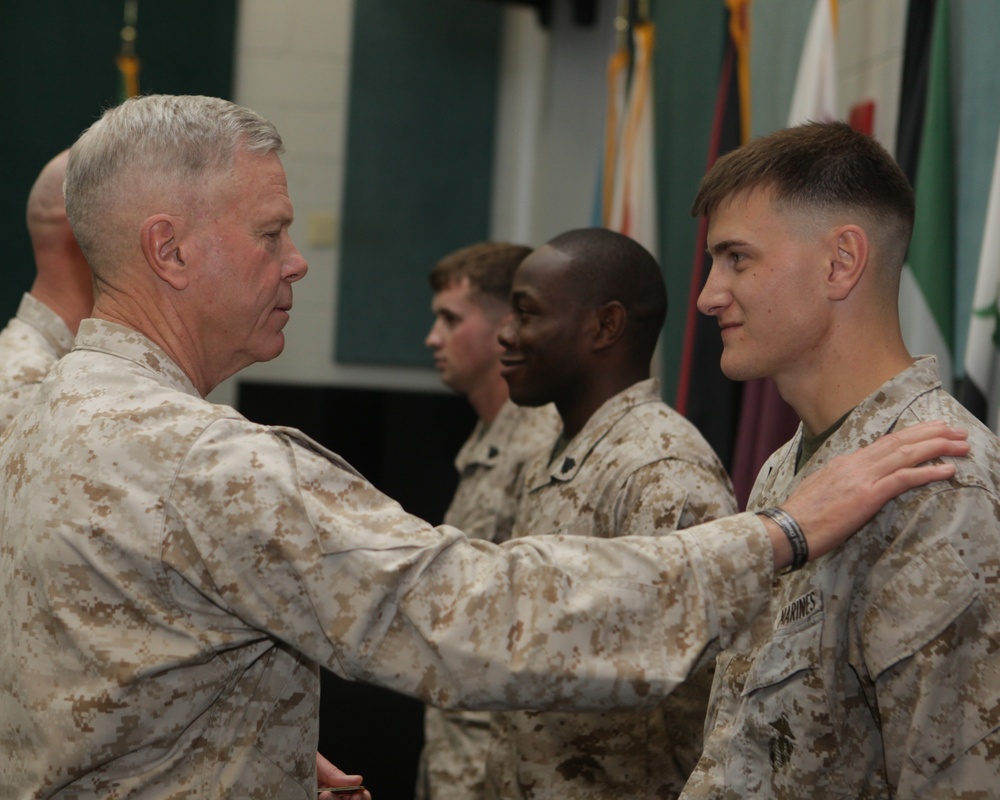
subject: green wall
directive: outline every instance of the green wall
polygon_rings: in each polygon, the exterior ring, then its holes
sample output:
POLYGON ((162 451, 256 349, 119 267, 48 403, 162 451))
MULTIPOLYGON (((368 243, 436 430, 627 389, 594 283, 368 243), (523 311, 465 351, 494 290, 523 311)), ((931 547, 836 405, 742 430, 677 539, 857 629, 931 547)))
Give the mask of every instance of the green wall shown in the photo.
MULTIPOLYGON (((122 0, 4 0, 0 36, 0 94, 6 122, 0 129, 0 175, 4 189, 0 196, 0 234, 8 246, 0 279, 0 319, 5 320, 14 314, 22 293, 30 287, 34 274, 33 259, 24 220, 26 196, 41 167, 55 154, 66 147, 109 106, 117 102, 118 74, 114 61, 119 49, 124 5, 122 0)), ((193 93, 230 97, 237 0, 175 0, 156 2, 139 2, 137 51, 142 61, 140 80, 142 92, 193 93)))
POLYGON ((342 362, 425 366, 430 362, 423 344, 430 318, 427 275, 434 263, 451 250, 488 238, 502 10, 499 4, 452 0, 356 0, 339 289, 336 316, 336 356, 342 362))
POLYGON ((708 2, 704 0, 654 0, 652 10, 657 32, 654 80, 658 170, 657 185, 660 210, 660 259, 668 290, 669 308, 662 342, 663 362, 662 380, 664 398, 671 402, 675 396, 690 287, 690 272, 695 253, 698 222, 689 213, 698 184, 705 170, 724 40, 726 15, 723 2, 708 2))

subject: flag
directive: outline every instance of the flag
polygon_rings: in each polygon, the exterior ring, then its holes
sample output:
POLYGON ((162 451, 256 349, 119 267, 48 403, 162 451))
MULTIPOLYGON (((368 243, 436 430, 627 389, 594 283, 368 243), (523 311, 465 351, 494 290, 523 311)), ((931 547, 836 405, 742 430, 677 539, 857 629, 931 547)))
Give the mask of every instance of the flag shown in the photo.
POLYGON ((911 0, 908 13, 896 157, 914 187, 916 202, 915 225, 900 286, 900 320, 905 343, 912 354, 936 354, 944 386, 950 390, 953 382, 955 251, 955 209, 954 150, 951 126, 949 3, 932 0, 911 0))
POLYGON ((960 388, 959 398, 966 407, 996 433, 1000 433, 1000 331, 1000 241, 1000 136, 998 141, 974 292, 973 304, 963 362, 965 376, 960 388))
MULTIPOLYGON (((760 378, 744 384, 731 470, 731 475, 738 503, 744 508, 761 466, 773 452, 791 438, 799 424, 798 415, 781 397, 772 378, 760 378)), ((830 121, 837 118, 836 65, 836 0, 815 0, 801 56, 787 122, 792 126, 808 121, 830 121)))
POLYGON ((615 183, 615 171, 619 162, 618 156, 621 122, 627 102, 628 79, 631 62, 631 54, 626 37, 620 33, 617 47, 609 60, 607 71, 607 97, 605 121, 604 150, 598 167, 598 186, 593 225, 609 227, 615 183))
POLYGON ((655 187, 654 126, 652 76, 652 59, 655 41, 655 26, 647 20, 637 20, 631 26, 632 48, 620 47, 610 60, 608 71, 608 105, 602 187, 602 222, 604 226, 635 239, 656 257, 658 253, 657 201, 655 187))
POLYGON ((816 0, 812 11, 800 62, 788 118, 788 125, 792 126, 808 121, 832 121, 838 119, 836 80, 836 33, 837 5, 836 0, 816 0))
MULTIPOLYGON (((708 276, 711 261, 706 252, 707 219, 701 218, 696 241, 675 407, 695 425, 713 448, 727 469, 731 469, 742 385, 726 378, 721 369, 722 342, 716 318, 701 315, 697 308, 697 300, 708 276)), ((743 143, 749 135, 749 0, 726 0, 729 12, 725 32, 725 45, 707 157, 707 170, 722 155, 743 143)))

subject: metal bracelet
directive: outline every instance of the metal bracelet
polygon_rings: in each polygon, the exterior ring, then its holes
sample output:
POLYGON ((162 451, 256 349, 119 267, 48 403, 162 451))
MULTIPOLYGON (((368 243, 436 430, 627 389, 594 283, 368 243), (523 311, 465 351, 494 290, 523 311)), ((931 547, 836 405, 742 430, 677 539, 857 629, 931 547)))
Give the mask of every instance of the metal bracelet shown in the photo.
POLYGON ((791 547, 793 557, 791 565, 781 572, 783 574, 801 569, 809 560, 809 550, 808 543, 799 525, 791 515, 779 507, 770 507, 756 512, 770 518, 779 526, 787 538, 791 547))

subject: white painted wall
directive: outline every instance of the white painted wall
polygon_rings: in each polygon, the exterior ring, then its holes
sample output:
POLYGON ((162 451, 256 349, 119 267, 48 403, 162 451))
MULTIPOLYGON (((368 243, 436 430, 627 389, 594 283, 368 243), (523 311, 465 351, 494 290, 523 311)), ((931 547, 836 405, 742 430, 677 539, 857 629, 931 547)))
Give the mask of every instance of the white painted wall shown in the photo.
MULTIPOLYGON (((270 363, 254 365, 220 386, 211 397, 217 402, 234 403, 237 380, 443 391, 434 369, 347 365, 334 362, 334 320, 339 262, 337 243, 342 206, 352 21, 355 0, 240 0, 235 72, 235 100, 275 122, 288 148, 283 158, 296 214, 292 235, 310 264, 309 274, 295 287, 292 319, 286 329, 285 353, 270 363)), ((560 4, 551 29, 542 29, 533 9, 515 4, 505 8, 491 237, 537 244, 565 229, 589 224, 604 108, 604 68, 613 43, 612 22, 617 0, 601 0, 600 26, 582 29, 567 19, 569 3, 560 4)))
POLYGON ((295 285, 292 318, 286 329, 286 351, 272 362, 254 365, 218 387, 211 397, 217 402, 234 403, 237 380, 268 381, 307 384, 338 384, 437 388, 438 380, 431 370, 381 370, 334 364, 333 356, 338 258, 337 242, 342 205, 353 4, 354 0, 239 0, 234 99, 275 122, 285 142, 284 164, 297 219, 291 233, 311 266, 305 280, 295 285))

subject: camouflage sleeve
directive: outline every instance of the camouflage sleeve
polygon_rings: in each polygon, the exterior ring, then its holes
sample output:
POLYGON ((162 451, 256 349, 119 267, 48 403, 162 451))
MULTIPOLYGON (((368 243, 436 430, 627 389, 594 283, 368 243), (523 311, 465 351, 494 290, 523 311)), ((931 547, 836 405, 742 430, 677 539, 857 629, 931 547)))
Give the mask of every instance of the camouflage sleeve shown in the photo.
POLYGON ((1000 674, 996 664, 1000 646, 1000 606, 996 579, 1000 571, 996 542, 999 510, 996 497, 980 487, 966 487, 934 492, 913 512, 877 570, 882 575, 863 615, 862 638, 868 669, 875 682, 889 780, 899 798, 968 798, 994 796, 1000 781, 1000 674))
POLYGON ((710 470, 698 464, 670 458, 645 465, 630 475, 615 499, 614 508, 618 521, 614 528, 621 535, 661 535, 680 528, 686 528, 736 513, 737 507, 731 484, 724 472, 710 470))
POLYGON ((21 408, 30 401, 38 385, 59 358, 66 354, 72 346, 73 335, 59 316, 29 294, 25 294, 20 304, 17 314, 0 333, 0 432, 6 427, 21 408))
POLYGON ((237 421, 214 423, 192 450, 172 489, 163 559, 197 589, 182 613, 204 615, 203 625, 216 624, 220 605, 247 627, 247 637, 265 631, 341 675, 377 683, 437 705, 490 708, 539 707, 586 710, 651 704, 682 681, 709 643, 723 637, 768 603, 772 566, 770 545, 760 521, 748 514, 672 536, 605 540, 556 536, 520 539, 500 545, 468 539, 451 527, 434 528, 409 515, 328 452, 276 432, 251 434, 237 421), (210 598, 210 608, 199 609, 200 598, 210 598))

